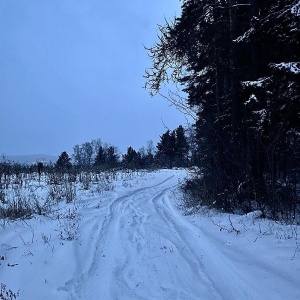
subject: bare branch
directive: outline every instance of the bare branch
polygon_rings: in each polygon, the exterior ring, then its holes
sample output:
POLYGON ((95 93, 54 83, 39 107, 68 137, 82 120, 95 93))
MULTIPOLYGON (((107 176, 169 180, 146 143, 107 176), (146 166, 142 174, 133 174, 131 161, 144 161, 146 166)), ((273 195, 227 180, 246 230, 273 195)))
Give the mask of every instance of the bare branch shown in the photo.
POLYGON ((166 99, 169 102, 173 105, 182 113, 188 116, 190 116, 195 122, 197 119, 197 115, 198 111, 199 110, 194 107, 189 106, 188 102, 187 104, 187 99, 180 95, 176 91, 176 93, 169 90, 167 96, 159 92, 159 95, 166 99))

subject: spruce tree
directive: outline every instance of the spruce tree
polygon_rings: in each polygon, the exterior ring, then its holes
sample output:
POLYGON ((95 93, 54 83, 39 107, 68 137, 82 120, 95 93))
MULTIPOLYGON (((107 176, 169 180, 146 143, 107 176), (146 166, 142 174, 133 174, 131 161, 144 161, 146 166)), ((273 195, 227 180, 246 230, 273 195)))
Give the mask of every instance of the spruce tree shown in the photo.
POLYGON ((55 168, 60 171, 62 172, 66 172, 70 170, 72 166, 71 159, 67 153, 66 151, 63 151, 59 157, 55 164, 55 168))
POLYGON ((106 165, 110 168, 116 167, 118 165, 119 161, 119 156, 115 147, 111 146, 109 146, 106 151, 106 165))
POLYGON ((97 154, 95 160, 94 164, 96 167, 100 167, 105 165, 107 161, 107 154, 105 150, 102 146, 100 146, 97 154))
MULTIPOLYGON (((246 211, 259 208, 267 214, 276 217, 286 211, 295 213, 299 199, 296 186, 299 182, 299 108, 299 76, 300 72, 299 53, 299 1, 287 1, 222 0, 218 1, 210 0, 197 1, 185 0, 182 4, 182 15, 160 27, 160 39, 148 52, 153 66, 146 71, 146 86, 152 95, 159 92, 164 82, 180 84, 187 95, 187 105, 198 111, 195 126, 201 176, 196 176, 193 188, 199 198, 199 202, 230 211, 237 207, 246 211)), ((169 132, 159 143, 157 156, 161 158, 167 153, 166 142, 171 137, 169 132)))
POLYGON ((126 167, 134 169, 140 167, 140 163, 141 157, 139 153, 133 148, 131 146, 127 148, 127 153, 123 155, 123 163, 126 167))
POLYGON ((169 130, 167 130, 160 138, 160 140, 157 145, 157 149, 156 158, 157 164, 162 167, 168 167, 168 168, 172 167, 174 163, 175 153, 175 140, 176 138, 174 133, 169 130))
POLYGON ((184 128, 180 125, 174 132, 175 132, 175 138, 176 136, 175 145, 175 166, 180 167, 186 167, 188 164, 188 143, 185 134, 184 128))

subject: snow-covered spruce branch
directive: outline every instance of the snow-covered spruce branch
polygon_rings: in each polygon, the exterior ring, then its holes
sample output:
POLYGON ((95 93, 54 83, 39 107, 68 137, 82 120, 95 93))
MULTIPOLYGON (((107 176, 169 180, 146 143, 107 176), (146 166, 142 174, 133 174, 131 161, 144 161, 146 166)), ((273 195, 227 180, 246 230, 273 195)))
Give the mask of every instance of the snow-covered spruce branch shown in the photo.
POLYGON ((229 9, 236 8, 242 6, 249 6, 250 8, 251 4, 247 3, 249 4, 246 3, 244 4, 237 4, 230 6, 226 7, 222 6, 217 6, 214 8, 229 9))

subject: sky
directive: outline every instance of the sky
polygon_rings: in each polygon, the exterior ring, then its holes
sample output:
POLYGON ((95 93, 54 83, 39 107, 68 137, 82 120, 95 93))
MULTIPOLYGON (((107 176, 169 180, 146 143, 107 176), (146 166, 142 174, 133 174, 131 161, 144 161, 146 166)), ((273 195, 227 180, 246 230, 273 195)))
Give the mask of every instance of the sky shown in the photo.
POLYGON ((180 14, 180 1, 173 0, 38 0, 0 0, 0 154, 13 155, 43 154, 58 155, 63 151, 72 152, 73 146, 99 138, 104 142, 117 146, 123 153, 129 145, 137 149, 145 145, 148 140, 158 141, 161 134, 168 128, 175 129, 178 125, 186 123, 185 116, 174 108, 164 99, 159 96, 152 98, 144 88, 144 70, 152 65, 143 46, 151 47, 157 40, 157 24, 164 24, 164 18, 169 19, 180 14))

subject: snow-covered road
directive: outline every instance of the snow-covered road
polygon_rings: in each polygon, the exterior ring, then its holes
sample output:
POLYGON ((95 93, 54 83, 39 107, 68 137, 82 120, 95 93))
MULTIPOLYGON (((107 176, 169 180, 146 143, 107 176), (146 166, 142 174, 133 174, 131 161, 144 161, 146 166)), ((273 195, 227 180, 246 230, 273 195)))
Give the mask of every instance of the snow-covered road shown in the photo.
MULTIPOLYGON (((49 240, 47 245, 37 242, 22 243, 25 248, 20 251, 20 238, 16 249, 6 250, 5 254, 8 260, 12 259, 14 250, 18 265, 4 270, 4 266, 0 266, 0 281, 10 281, 10 285, 20 288, 20 299, 122 299, 259 299, 300 299, 300 275, 299 254, 294 257, 289 244, 284 238, 281 243, 276 243, 270 248, 271 243, 274 239, 261 243, 256 232, 252 228, 250 234, 245 228, 251 224, 247 221, 240 222, 241 218, 231 219, 235 226, 242 226, 240 235, 219 228, 229 226, 226 217, 218 215, 214 216, 215 220, 221 227, 213 225, 210 217, 185 217, 174 205, 174 189, 178 184, 178 179, 184 177, 185 172, 181 170, 164 170, 133 184, 129 188, 117 189, 103 197, 88 198, 80 202, 78 238, 72 241, 49 240), (30 251, 33 255, 26 255, 30 251)), ((14 230, 0 231, 5 238, 6 249, 16 245, 16 235, 22 236, 22 240, 30 240, 30 234, 26 237, 27 226, 14 224, 14 230)), ((29 226, 35 230, 51 230, 46 221, 35 219, 29 226), (39 223, 45 229, 37 229, 39 223)))

